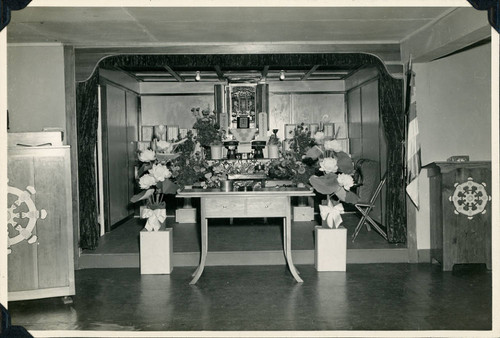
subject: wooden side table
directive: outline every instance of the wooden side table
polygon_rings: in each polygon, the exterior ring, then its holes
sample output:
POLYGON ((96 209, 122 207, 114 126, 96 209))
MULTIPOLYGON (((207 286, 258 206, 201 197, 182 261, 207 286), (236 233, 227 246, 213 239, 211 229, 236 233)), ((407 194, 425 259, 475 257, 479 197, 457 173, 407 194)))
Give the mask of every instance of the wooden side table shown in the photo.
POLYGON ((433 162, 428 167, 428 176, 430 180, 431 256, 442 264, 443 271, 451 271, 455 263, 484 263, 491 270, 491 162, 475 161, 473 162, 433 162))

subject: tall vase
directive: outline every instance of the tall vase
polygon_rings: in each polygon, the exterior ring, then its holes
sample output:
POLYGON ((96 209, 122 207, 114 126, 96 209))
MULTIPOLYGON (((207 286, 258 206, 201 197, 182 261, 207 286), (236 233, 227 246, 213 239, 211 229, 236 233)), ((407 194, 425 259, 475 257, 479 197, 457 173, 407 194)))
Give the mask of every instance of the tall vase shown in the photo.
POLYGON ((268 154, 268 158, 273 159, 278 158, 279 156, 279 150, 278 145, 273 144, 269 144, 268 146, 267 144, 268 154))
POLYGON ((210 146, 211 158, 213 160, 218 160, 222 159, 222 145, 212 145, 210 146))

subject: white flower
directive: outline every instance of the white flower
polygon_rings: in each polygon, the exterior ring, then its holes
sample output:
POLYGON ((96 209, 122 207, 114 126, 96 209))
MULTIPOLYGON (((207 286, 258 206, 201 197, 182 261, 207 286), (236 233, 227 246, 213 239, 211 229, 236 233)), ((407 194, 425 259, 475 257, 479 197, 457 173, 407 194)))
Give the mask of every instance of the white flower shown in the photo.
POLYGON ((157 148, 161 151, 166 151, 167 153, 171 153, 170 152, 172 145, 171 143, 166 141, 160 140, 161 141, 157 141, 156 146, 157 144, 157 148))
POLYGON ((342 151, 342 146, 340 142, 336 140, 329 140, 324 143, 325 150, 333 150, 334 152, 338 152, 342 151))
POLYGON ((156 158, 155 153, 153 150, 147 149, 145 150, 140 152, 138 156, 139 160, 142 162, 150 162, 155 160, 156 158))
POLYGON ((150 174, 144 174, 139 180, 139 184, 141 189, 147 189, 152 186, 154 186, 157 182, 154 176, 150 174))
POLYGON ((325 135, 324 132, 319 131, 314 134, 314 139, 318 142, 324 139, 325 135))
POLYGON ((320 163, 320 170, 325 172, 326 173, 333 173, 337 172, 338 168, 337 164, 337 160, 334 158, 324 158, 320 163))
POLYGON ((155 180, 162 182, 167 178, 171 177, 173 175, 172 174, 169 169, 165 166, 160 164, 154 164, 152 168, 152 169, 149 170, 149 173, 153 176, 155 180))
POLYGON ((339 174, 337 178, 338 183, 346 190, 350 190, 350 189, 354 184, 354 182, 353 177, 347 174, 339 174))

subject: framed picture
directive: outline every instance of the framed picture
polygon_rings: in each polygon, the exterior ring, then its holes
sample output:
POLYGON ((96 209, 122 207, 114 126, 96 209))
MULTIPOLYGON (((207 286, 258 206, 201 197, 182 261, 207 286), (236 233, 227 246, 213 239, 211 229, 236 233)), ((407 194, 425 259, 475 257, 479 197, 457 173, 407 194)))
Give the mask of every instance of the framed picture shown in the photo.
POLYGON ((249 128, 250 124, 250 117, 248 116, 238 116, 237 119, 237 127, 238 129, 242 129, 249 128))
POLYGON ((142 126, 141 131, 141 141, 150 141, 153 139, 154 127, 152 126, 142 126))
POLYGON ((311 132, 311 136, 313 137, 316 132, 319 128, 319 124, 317 123, 312 123, 309 125, 309 129, 311 132))
POLYGON ((285 127, 285 139, 291 139, 293 138, 295 134, 296 124, 285 124, 284 129, 285 127))
POLYGON ((326 138, 333 138, 335 135, 335 124, 333 123, 325 123, 324 126, 324 133, 326 138))
POLYGON ((170 125, 172 126, 167 126, 166 140, 170 141, 173 140, 177 140, 179 132, 179 126, 177 125, 170 125))

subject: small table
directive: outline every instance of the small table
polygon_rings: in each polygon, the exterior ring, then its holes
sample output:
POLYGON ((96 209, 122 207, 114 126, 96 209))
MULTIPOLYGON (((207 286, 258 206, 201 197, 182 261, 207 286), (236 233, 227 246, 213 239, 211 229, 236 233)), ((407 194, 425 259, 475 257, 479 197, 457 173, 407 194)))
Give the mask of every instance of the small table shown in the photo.
POLYGON ((200 198, 201 228, 201 256, 199 265, 195 271, 190 284, 195 284, 198 280, 203 272, 208 252, 208 218, 250 218, 273 217, 283 217, 284 237, 284 246, 283 250, 286 262, 291 273, 297 282, 303 282, 298 273, 293 263, 291 249, 291 221, 292 217, 291 196, 314 196, 314 194, 309 188, 279 187, 281 188, 262 188, 251 191, 239 191, 223 192, 218 189, 190 189, 182 191, 176 195, 179 198, 200 198))

